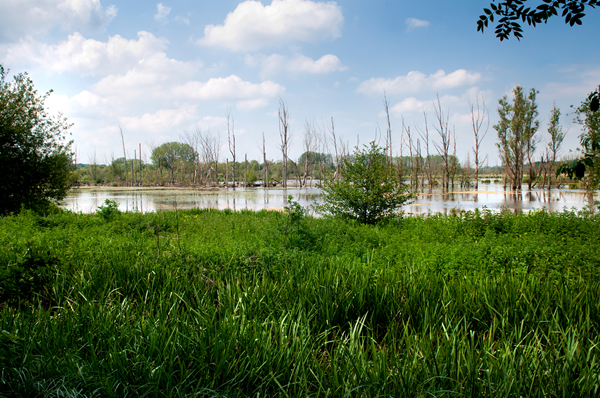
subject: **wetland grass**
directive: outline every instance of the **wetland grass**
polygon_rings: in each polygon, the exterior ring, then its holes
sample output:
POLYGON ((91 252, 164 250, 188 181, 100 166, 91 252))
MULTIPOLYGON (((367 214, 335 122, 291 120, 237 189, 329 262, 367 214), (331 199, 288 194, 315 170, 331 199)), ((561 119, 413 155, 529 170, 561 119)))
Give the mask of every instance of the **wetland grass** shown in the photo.
POLYGON ((128 396, 199 397, 309 396, 320 397, 595 396, 600 386, 600 270, 598 217, 590 214, 532 212, 528 214, 467 213, 456 216, 407 217, 378 226, 367 226, 335 220, 294 217, 278 212, 181 210, 148 214, 124 213, 107 219, 92 215, 61 213, 44 217, 28 213, 0 219, 0 260, 4 268, 19 266, 38 250, 51 257, 51 276, 37 296, 3 304, 0 314, 0 395, 7 396, 123 397, 128 396))

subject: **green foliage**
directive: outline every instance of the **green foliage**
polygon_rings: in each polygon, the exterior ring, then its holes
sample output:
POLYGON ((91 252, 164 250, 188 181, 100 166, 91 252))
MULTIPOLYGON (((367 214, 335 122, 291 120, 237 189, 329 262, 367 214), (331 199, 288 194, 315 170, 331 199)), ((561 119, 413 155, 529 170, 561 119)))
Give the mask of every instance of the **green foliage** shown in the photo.
POLYGON ((496 3, 490 3, 490 8, 483 8, 484 14, 480 16, 477 22, 477 30, 483 33, 484 29, 488 27, 488 22, 494 22, 495 16, 499 17, 495 32, 497 37, 502 41, 508 40, 511 34, 519 40, 523 37, 519 20, 531 26, 535 26, 546 21, 553 16, 558 16, 558 11, 562 10, 562 15, 565 19, 565 23, 571 26, 582 24, 582 19, 585 15, 584 11, 586 6, 594 8, 600 4, 599 0, 543 0, 543 3, 532 7, 526 7, 527 0, 506 0, 496 3))
POLYGON ((575 122, 582 126, 582 133, 580 136, 581 149, 584 154, 582 158, 575 159, 569 162, 563 163, 558 169, 556 173, 557 177, 561 174, 566 174, 571 178, 582 179, 586 177, 588 181, 588 189, 592 191, 600 187, 600 113, 597 109, 598 93, 598 89, 590 94, 575 111, 575 122), (594 106, 596 110, 592 110, 594 106))
POLYGON ((103 205, 99 206, 96 211, 96 215, 97 215, 106 221, 110 221, 122 212, 118 208, 118 204, 114 200, 106 199, 103 205))
MULTIPOLYGON (((53 293, 53 306, 39 305, 35 294, 30 305, 0 310, 0 396, 47 396, 68 395, 113 397, 169 395, 180 397, 215 396, 242 397, 267 396, 459 396, 498 397, 595 396, 600 386, 597 376, 600 371, 600 273, 598 216, 568 212, 552 214, 541 211, 525 214, 482 212, 404 218, 373 226, 331 218, 297 217, 301 227, 310 225, 315 242, 282 246, 281 227, 291 215, 281 212, 194 210, 177 212, 125 213, 108 223, 93 215, 64 213, 41 216, 28 212, 0 219, 0 264, 25 264, 34 254, 30 247, 45 247, 40 253, 57 260, 47 289, 53 293)), ((289 211, 301 213, 292 199, 289 211)))
POLYGON ((369 146, 365 145, 363 149, 356 148, 352 160, 344 159, 344 170, 341 179, 333 179, 326 181, 323 191, 323 203, 318 209, 321 213, 359 221, 365 224, 374 224, 397 216, 397 211, 412 198, 405 187, 399 186, 397 172, 394 166, 389 164, 385 151, 372 141, 369 146))
POLYGON ((499 102, 498 112, 500 118, 499 123, 493 126, 497 133, 500 142, 496 144, 499 150, 502 162, 505 168, 512 185, 512 189, 520 189, 522 183, 524 171, 524 165, 526 161, 535 150, 534 137, 539 127, 538 114, 536 99, 538 92, 533 87, 527 95, 521 86, 516 86, 513 91, 514 96, 511 102, 506 95, 499 102))
POLYGON ((0 174, 0 215, 20 211, 22 207, 44 211, 52 201, 60 200, 65 197, 69 188, 69 175, 72 154, 70 150, 71 142, 64 139, 70 126, 62 115, 51 117, 44 108, 44 102, 51 92, 40 96, 35 89, 33 83, 26 73, 15 75, 12 82, 7 81, 8 73, 0 63, 0 166, 2 170, 0 174))
POLYGON ((31 303, 38 295, 38 299, 48 297, 40 297, 48 294, 48 286, 52 272, 58 263, 56 259, 47 252, 34 248, 29 247, 22 259, 14 263, 9 262, 0 268, 0 305, 17 306, 31 303))

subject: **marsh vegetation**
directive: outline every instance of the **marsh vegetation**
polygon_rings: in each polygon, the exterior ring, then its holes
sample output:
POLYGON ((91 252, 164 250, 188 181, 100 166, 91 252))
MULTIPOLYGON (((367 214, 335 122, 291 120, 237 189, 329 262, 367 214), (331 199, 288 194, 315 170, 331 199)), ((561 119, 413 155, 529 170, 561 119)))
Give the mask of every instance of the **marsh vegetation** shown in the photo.
MULTIPOLYGON (((597 214, 531 212, 527 214, 481 212, 397 218, 374 226, 336 219, 308 217, 298 206, 289 206, 287 212, 198 209, 151 213, 122 213, 108 204, 95 214, 60 212, 43 216, 28 212, 0 218, 0 259, 4 271, 41 276, 34 288, 3 302, 0 317, 1 394, 5 396, 332 396, 594 396, 600 386, 600 293, 598 248, 600 239, 597 214)), ((19 291, 20 285, 7 285, 3 276, 2 290, 19 291)))

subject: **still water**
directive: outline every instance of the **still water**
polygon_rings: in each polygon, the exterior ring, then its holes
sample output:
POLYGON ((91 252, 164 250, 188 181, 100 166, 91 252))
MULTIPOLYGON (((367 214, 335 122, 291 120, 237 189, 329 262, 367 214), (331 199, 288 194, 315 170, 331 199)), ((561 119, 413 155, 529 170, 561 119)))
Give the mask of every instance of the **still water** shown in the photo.
MULTIPOLYGON (((321 190, 317 188, 262 188, 178 189, 126 188, 91 187, 73 189, 61 206, 74 212, 91 213, 107 199, 116 201, 122 211, 152 212, 158 210, 201 208, 211 208, 239 210, 243 209, 254 210, 268 209, 279 210, 283 209, 289 195, 304 207, 321 202, 321 190)), ((487 208, 495 211, 505 209, 526 211, 545 208, 550 211, 562 211, 566 209, 583 209, 589 202, 589 195, 582 190, 554 189, 550 191, 542 189, 526 190, 517 193, 503 190, 502 184, 480 184, 478 192, 472 189, 458 189, 448 194, 438 190, 419 192, 412 203, 403 207, 406 213, 420 214, 431 212, 449 212, 455 210, 470 210, 487 208)), ((597 192, 593 198, 599 200, 597 192)))

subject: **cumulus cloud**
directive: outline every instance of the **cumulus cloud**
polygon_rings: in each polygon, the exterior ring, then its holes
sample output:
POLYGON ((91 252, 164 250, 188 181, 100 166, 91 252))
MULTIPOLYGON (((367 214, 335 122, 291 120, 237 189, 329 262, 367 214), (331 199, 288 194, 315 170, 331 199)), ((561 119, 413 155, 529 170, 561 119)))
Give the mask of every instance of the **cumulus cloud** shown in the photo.
MULTIPOLYGON (((444 95, 439 97, 442 113, 450 115, 450 124, 458 126, 466 126, 470 125, 470 104, 475 102, 480 97, 490 97, 492 93, 488 91, 483 91, 476 87, 471 87, 459 95, 444 95)), ((415 118, 417 124, 423 121, 423 111, 425 111, 432 117, 435 113, 433 108, 437 108, 437 97, 431 97, 425 100, 420 100, 414 97, 409 97, 404 99, 390 108, 391 113, 396 116, 402 116, 415 118)), ((382 112, 379 116, 386 116, 382 112)))
POLYGON ((164 50, 168 42, 164 39, 157 38, 149 32, 140 31, 137 40, 129 40, 117 35, 110 37, 106 43, 84 37, 79 33, 75 33, 69 36, 67 40, 56 45, 41 43, 31 38, 21 40, 8 46, 6 58, 10 64, 20 64, 27 62, 42 66, 46 71, 59 73, 68 72, 76 73, 83 76, 100 74, 104 75, 126 71, 134 67, 142 60, 164 50))
POLYGON ((478 73, 474 73, 461 69, 455 71, 449 74, 440 69, 435 73, 428 76, 421 72, 415 71, 411 71, 405 76, 399 76, 393 79, 379 78, 372 78, 361 83, 357 89, 359 93, 381 95, 384 91, 390 94, 413 92, 428 90, 435 90, 455 88, 462 86, 475 84, 482 76, 478 73))
POLYGON ((408 18, 404 21, 407 26, 407 32, 416 28, 427 27, 430 25, 430 21, 421 20, 414 18, 408 18))
POLYGON ((408 113, 412 113, 421 112, 425 108, 426 102, 420 101, 413 97, 410 97, 403 100, 399 103, 395 105, 390 109, 393 114, 399 115, 403 115, 408 113))
POLYGON ((284 87, 271 81, 265 81, 259 84, 244 81, 239 77, 234 75, 224 78, 211 78, 207 82, 191 81, 183 85, 173 88, 172 92, 176 97, 181 98, 201 100, 218 99, 246 100, 261 98, 270 98, 279 95, 285 90, 284 87))
POLYGON ((234 11, 228 14, 223 25, 207 25, 204 30, 204 37, 198 41, 202 45, 223 47, 233 51, 253 51, 265 46, 277 45, 293 41, 315 41, 340 37, 343 18, 340 7, 334 2, 325 3, 308 0, 273 0, 271 4, 264 6, 260 1, 248 0, 239 4, 234 11))
POLYGON ((94 85, 94 91, 105 96, 117 96, 122 99, 135 99, 144 100, 152 98, 162 98, 169 94, 170 87, 181 83, 192 78, 198 68, 197 64, 190 62, 184 62, 168 58, 164 52, 158 52, 141 60, 132 68, 123 74, 112 74, 103 78, 94 85))
POLYGON ((258 99, 248 100, 242 101, 238 101, 236 105, 237 108, 244 110, 250 110, 267 106, 268 104, 268 100, 263 98, 258 99))
POLYGON ((2 0, 0 4, 0 41, 10 41, 25 36, 35 36, 46 32, 55 26, 59 26, 65 29, 92 30, 103 29, 117 14, 118 9, 113 5, 104 8, 99 0, 2 0))
POLYGON ((157 22, 164 23, 168 23, 167 17, 168 15, 171 11, 171 7, 167 7, 162 4, 163 3, 158 3, 157 6, 157 12, 154 16, 154 17, 157 22))
POLYGON ((337 56, 330 54, 325 55, 317 60, 299 54, 293 57, 288 57, 277 54, 273 54, 267 57, 262 55, 252 56, 248 55, 245 60, 247 65, 260 67, 262 71, 263 76, 273 75, 284 71, 291 72, 296 72, 316 74, 325 74, 337 71, 343 71, 349 69, 343 65, 337 56))
POLYGON ((175 109, 161 109, 153 113, 147 113, 139 117, 121 117, 119 120, 125 130, 146 132, 153 133, 162 133, 172 131, 174 127, 177 127, 192 123, 198 118, 196 110, 196 105, 185 104, 175 109))

